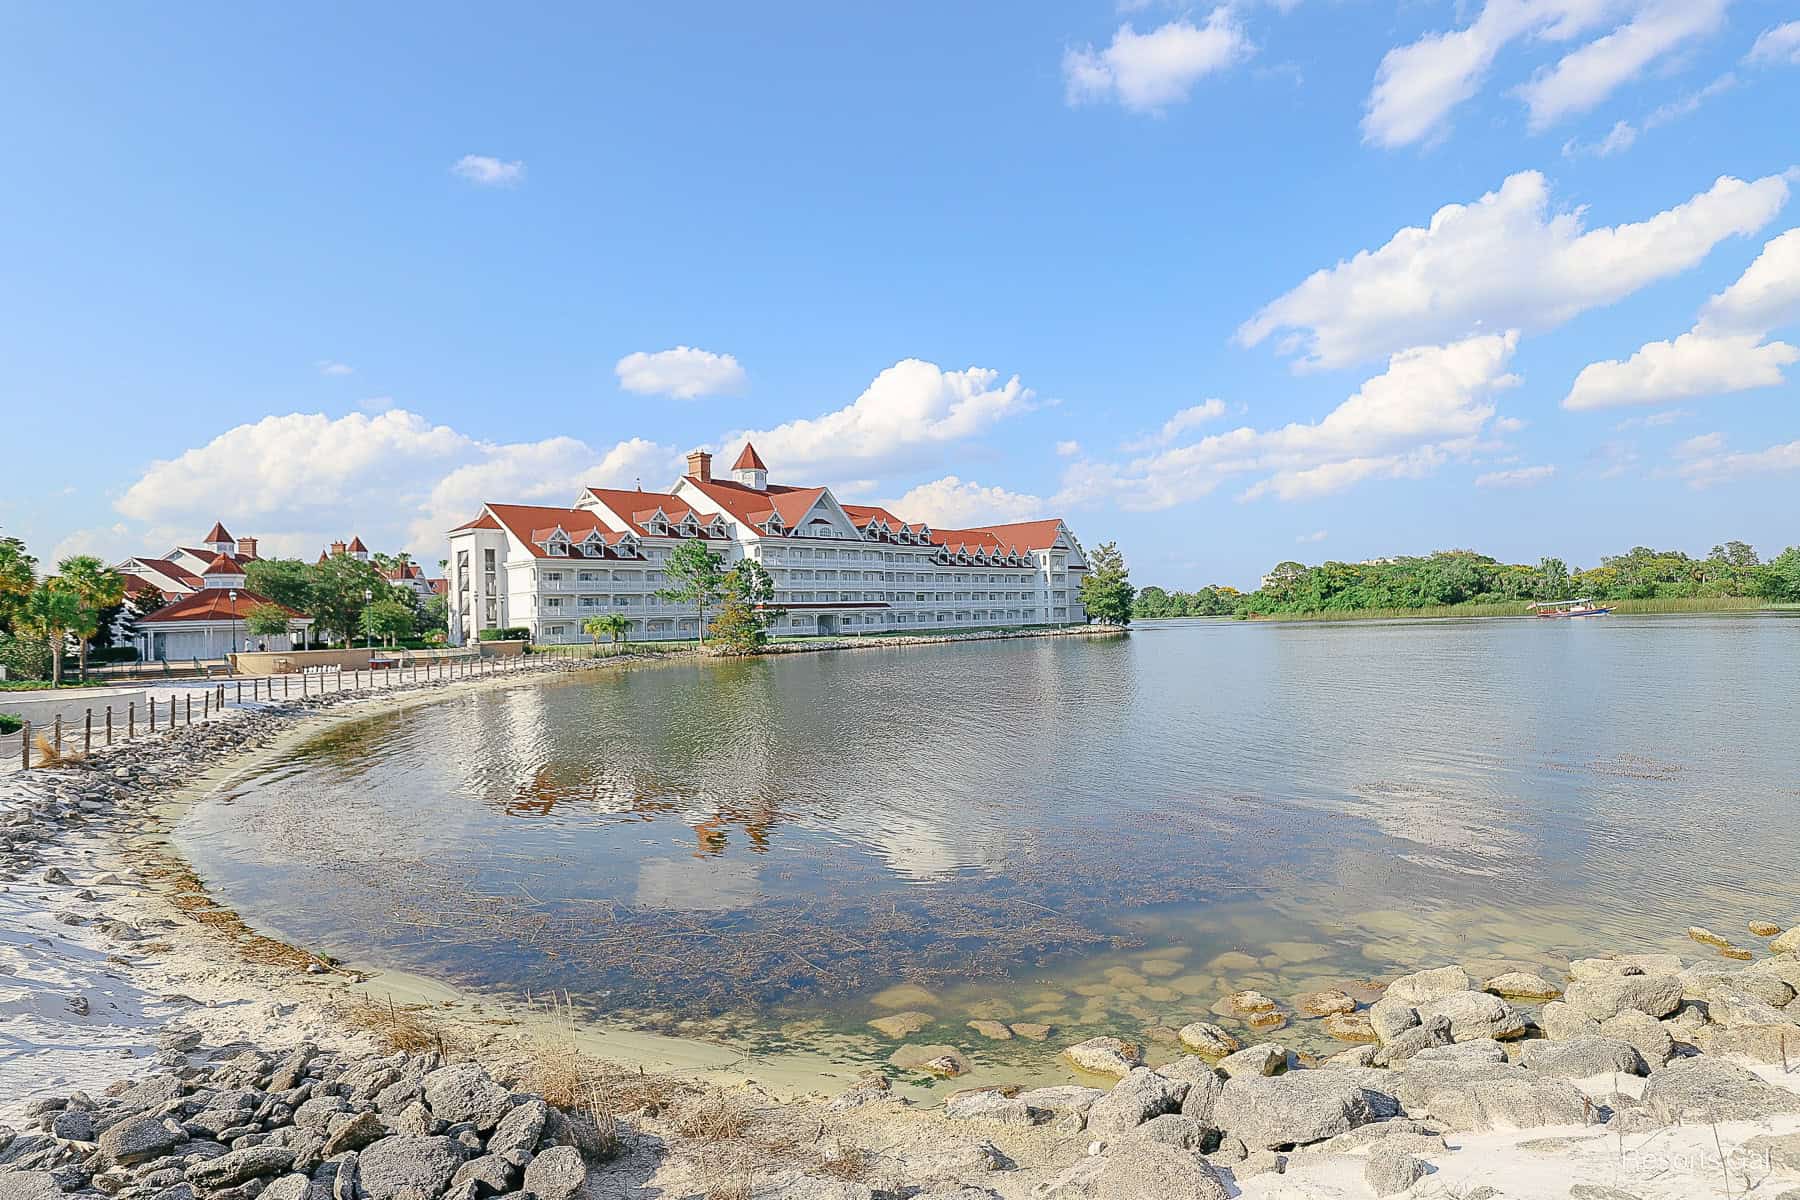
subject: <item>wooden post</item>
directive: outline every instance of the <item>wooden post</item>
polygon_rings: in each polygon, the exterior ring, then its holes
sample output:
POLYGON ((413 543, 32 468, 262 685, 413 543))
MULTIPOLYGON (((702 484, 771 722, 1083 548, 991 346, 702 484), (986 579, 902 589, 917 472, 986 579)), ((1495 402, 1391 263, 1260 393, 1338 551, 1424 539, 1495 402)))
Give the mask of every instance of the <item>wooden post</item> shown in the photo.
POLYGON ((156 729, 156 703, 152 697, 147 700, 150 720, 150 732, 154 733, 156 729))
POLYGON ((291 694, 291 675, 283 675, 284 693, 284 700, 291 694))
POLYGON ((54 716, 53 727, 53 747, 56 754, 60 756, 62 748, 62 719, 60 713, 54 716))
POLYGON ((128 702, 127 725, 127 741, 134 739, 135 733, 135 701, 128 702))
MULTIPOLYGON (((211 688, 208 692, 203 694, 203 722, 207 719, 210 712, 211 699, 212 697, 211 688)), ((191 720, 191 701, 190 703, 190 722, 191 720)))
POLYGON ((25 721, 21 729, 21 769, 29 771, 30 767, 30 748, 31 726, 30 721, 25 721))
POLYGON ((186 724, 191 726, 192 721, 191 702, 191 691, 184 696, 186 724))
POLYGON ((111 746, 113 739, 113 723, 112 712, 110 704, 107 705, 105 719, 105 745, 111 746))
POLYGON ((91 754, 91 748, 93 732, 93 716, 91 707, 85 710, 84 723, 84 744, 83 753, 85 757, 91 754))

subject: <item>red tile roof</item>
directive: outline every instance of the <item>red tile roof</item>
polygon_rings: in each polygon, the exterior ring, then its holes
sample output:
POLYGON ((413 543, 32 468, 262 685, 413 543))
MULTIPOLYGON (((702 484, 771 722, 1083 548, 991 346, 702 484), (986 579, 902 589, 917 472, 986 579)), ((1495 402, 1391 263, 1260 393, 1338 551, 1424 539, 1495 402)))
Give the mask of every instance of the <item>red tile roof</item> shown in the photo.
POLYGON ((161 588, 138 575, 130 572, 124 572, 123 576, 125 589, 128 596, 132 596, 143 592, 154 592, 160 595, 165 595, 161 588))
POLYGON ((598 529, 610 544, 616 544, 620 534, 610 530, 597 513, 590 510, 530 505, 489 503, 486 507, 520 542, 524 543, 534 557, 550 557, 538 542, 538 538, 559 527, 570 536, 572 543, 580 543, 589 532, 598 529))
POLYGON ((974 531, 992 535, 1007 545, 1016 545, 1022 550, 1037 550, 1050 548, 1054 543, 1063 523, 1058 519, 1053 518, 1032 521, 976 527, 974 531))
MULTIPOLYGON (((260 605, 276 603, 261 595, 243 588, 231 589, 209 587, 181 598, 139 620, 140 627, 170 622, 191 621, 243 621, 251 609, 260 605), (237 595, 235 603, 230 599, 233 589, 237 595)), ((276 604, 294 620, 311 620, 296 610, 276 604)))
POLYGON ((224 542, 231 542, 235 547, 235 539, 226 531, 221 522, 216 521, 210 532, 205 537, 203 541, 209 544, 224 542))
POLYGON ((201 577, 168 559, 139 557, 135 559, 147 568, 184 584, 198 588, 202 583, 201 577))
POLYGON ((717 479, 703 481, 693 475, 685 479, 741 522, 756 527, 763 525, 771 512, 779 513, 785 528, 793 528, 825 491, 824 487, 796 488, 776 485, 759 490, 734 482, 717 479))
POLYGON ((734 462, 731 470, 753 469, 767 471, 766 465, 760 457, 751 443, 746 442, 740 454, 734 462))
POLYGON ((484 512, 476 518, 453 529, 449 532, 457 532, 470 529, 493 529, 497 530, 503 527, 490 513, 484 512))
POLYGON ((590 488, 584 492, 602 502, 634 532, 641 536, 650 536, 642 523, 660 509, 670 522, 679 523, 690 511, 702 527, 702 536, 706 536, 703 529, 719 514, 715 511, 704 512, 694 508, 686 501, 671 493, 647 492, 637 490, 590 488))
POLYGON ((349 553, 367 553, 367 548, 362 542, 360 537, 354 536, 348 546, 349 553))
POLYGON ((244 569, 241 563, 232 556, 220 552, 214 556, 203 571, 203 576, 243 574, 244 569))

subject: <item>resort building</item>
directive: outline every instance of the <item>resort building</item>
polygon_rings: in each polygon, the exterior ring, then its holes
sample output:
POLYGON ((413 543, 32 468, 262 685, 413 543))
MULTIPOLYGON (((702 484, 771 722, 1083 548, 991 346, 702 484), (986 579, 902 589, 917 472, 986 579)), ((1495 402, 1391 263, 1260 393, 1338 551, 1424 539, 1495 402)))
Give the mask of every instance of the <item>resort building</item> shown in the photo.
POLYGON ((286 606, 274 605, 288 614, 290 633, 281 635, 250 635, 245 624, 251 610, 276 602, 247 589, 242 564, 232 556, 219 551, 197 577, 201 586, 136 619, 131 635, 142 661, 214 660, 248 648, 286 651, 304 643, 313 620, 286 606))
MULTIPOLYGON (((380 562, 373 563, 390 583, 409 588, 423 601, 436 594, 447 592, 447 580, 427 577, 422 568, 404 555, 399 555, 389 561, 393 566, 385 566, 380 562)), ((363 562, 374 562, 368 549, 359 536, 353 534, 349 541, 335 541, 321 551, 317 561, 323 563, 333 556, 345 555, 363 562)))
POLYGON ((219 521, 212 528, 197 547, 175 546, 159 557, 133 555, 115 566, 125 576, 128 596, 150 589, 160 593, 166 598, 173 599, 200 591, 205 586, 203 575, 218 556, 222 555, 238 567, 259 557, 257 538, 234 539, 219 521))
POLYGON ((774 579, 780 618, 772 632, 784 636, 939 632, 965 628, 1084 623, 1078 588, 1087 564, 1079 541, 1058 518, 948 530, 905 519, 879 506, 842 504, 824 486, 796 487, 768 483, 769 470, 752 445, 745 444, 727 479, 712 476, 712 454, 698 450, 687 457, 687 472, 665 492, 586 488, 568 508, 487 502, 474 518, 449 532, 449 638, 453 645, 475 640, 483 629, 523 627, 535 643, 587 641, 581 625, 590 616, 617 613, 627 617, 633 640, 692 639, 699 633, 696 610, 659 599, 665 559, 682 541, 701 540, 720 554, 727 568, 747 558, 761 563, 774 579))

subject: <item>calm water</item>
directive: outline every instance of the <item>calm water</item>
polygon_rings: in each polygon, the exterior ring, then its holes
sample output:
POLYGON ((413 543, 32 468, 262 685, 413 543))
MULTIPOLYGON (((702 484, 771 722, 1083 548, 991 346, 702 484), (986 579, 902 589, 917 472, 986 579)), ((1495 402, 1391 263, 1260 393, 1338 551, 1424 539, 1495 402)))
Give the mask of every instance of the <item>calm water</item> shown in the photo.
POLYGON ((1768 616, 1610 618, 1580 622, 1498 621, 1273 625, 1171 621, 1116 639, 1052 639, 651 666, 484 693, 338 727, 189 812, 177 837, 201 873, 252 922, 344 958, 421 971, 476 989, 538 994, 555 987, 643 1023, 763 1039, 830 1030, 875 1054, 892 1048, 861 1025, 882 1006, 926 1007, 942 1025, 921 1035, 967 1044, 969 1016, 1046 1021, 1071 1032, 1122 1032, 1202 1018, 1226 990, 1253 986, 1279 997, 1444 961, 1536 967, 1638 941, 1703 953, 1680 935, 1692 923, 1737 935, 1753 916, 1789 922, 1800 907, 1800 620, 1768 616), (903 980, 926 986, 936 999, 877 994, 903 980))

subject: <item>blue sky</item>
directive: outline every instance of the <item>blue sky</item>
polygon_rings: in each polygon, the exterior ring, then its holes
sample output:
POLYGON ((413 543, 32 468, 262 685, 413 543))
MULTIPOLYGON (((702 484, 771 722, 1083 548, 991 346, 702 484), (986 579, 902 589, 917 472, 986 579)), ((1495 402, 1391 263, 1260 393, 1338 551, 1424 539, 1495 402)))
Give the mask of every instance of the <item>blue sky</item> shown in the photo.
POLYGON ((1800 349, 1800 209, 1800 14, 1787 0, 1259 0, 1181 7, 1139 3, 541 6, 510 12, 435 7, 13 6, 0 21, 0 100, 9 114, 0 244, 0 343, 8 441, 0 523, 40 553, 159 551, 220 519, 276 551, 307 554, 349 532, 435 562, 445 530, 486 499, 566 503, 579 483, 666 486, 686 449, 755 437, 778 482, 831 482, 844 499, 886 501, 940 525, 1062 514, 1086 541, 1119 540, 1140 583, 1249 585, 1273 563, 1472 547, 1517 560, 1554 552, 1583 565, 1641 542, 1696 551, 1738 536, 1771 553, 1800 540, 1800 349))

